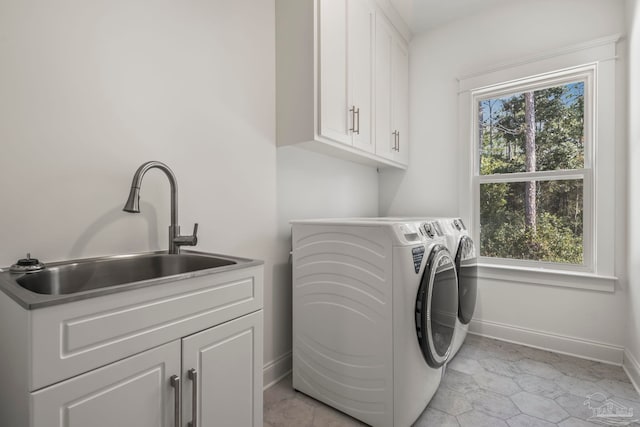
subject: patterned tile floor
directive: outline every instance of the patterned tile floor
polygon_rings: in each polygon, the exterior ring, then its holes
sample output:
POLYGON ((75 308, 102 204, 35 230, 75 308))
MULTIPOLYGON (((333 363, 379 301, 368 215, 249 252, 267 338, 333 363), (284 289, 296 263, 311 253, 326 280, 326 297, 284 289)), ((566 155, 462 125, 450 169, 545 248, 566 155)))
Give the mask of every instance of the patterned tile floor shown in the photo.
MULTIPOLYGON (((571 427, 613 425, 596 422, 586 398, 598 392, 591 400, 591 407, 601 406, 604 399, 609 399, 626 408, 633 408, 633 419, 640 419, 640 397, 629 381, 622 368, 481 337, 469 335, 461 350, 449 364, 445 375, 438 391, 413 427, 444 427, 448 426, 475 427, 549 427, 554 426, 571 427)), ((341 427, 364 426, 360 422, 292 389, 290 376, 265 391, 264 399, 264 427, 341 427)), ((640 426, 640 421, 629 424, 618 424, 640 426)))

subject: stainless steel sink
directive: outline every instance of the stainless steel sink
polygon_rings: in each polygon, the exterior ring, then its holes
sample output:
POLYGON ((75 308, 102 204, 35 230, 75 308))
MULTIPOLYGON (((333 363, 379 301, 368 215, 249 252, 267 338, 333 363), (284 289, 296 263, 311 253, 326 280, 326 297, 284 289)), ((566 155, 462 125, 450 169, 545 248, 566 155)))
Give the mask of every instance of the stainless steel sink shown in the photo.
POLYGON ((89 262, 80 262, 46 269, 39 272, 24 275, 16 280, 19 285, 26 289, 36 293, 52 295, 69 294, 118 285, 202 270, 234 264, 237 262, 227 259, 190 254, 152 254, 143 256, 106 259, 89 262))
POLYGON ((261 261, 192 251, 178 254, 154 253, 123 255, 54 263, 47 264, 47 268, 41 271, 25 274, 12 273, 6 269, 0 269, 0 289, 26 308, 30 309, 59 304, 131 289, 211 274, 252 265, 261 265, 261 261))

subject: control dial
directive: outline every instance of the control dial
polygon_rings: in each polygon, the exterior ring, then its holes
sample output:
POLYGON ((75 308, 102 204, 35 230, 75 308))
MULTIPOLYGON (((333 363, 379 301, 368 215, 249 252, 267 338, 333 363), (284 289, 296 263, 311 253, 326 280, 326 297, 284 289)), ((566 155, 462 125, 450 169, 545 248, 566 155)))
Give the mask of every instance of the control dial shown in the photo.
POLYGON ((435 236, 435 232, 432 223, 424 223, 423 226, 424 230, 426 234, 429 238, 433 238, 435 236))

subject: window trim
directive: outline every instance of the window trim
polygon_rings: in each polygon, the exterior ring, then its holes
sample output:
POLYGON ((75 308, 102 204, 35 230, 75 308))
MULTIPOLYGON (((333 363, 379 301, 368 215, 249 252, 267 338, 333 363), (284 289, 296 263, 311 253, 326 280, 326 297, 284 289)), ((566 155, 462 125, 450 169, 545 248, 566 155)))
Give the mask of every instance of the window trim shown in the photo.
POLYGON ((474 192, 478 155, 475 144, 478 129, 472 126, 478 120, 472 94, 495 93, 498 87, 512 93, 515 85, 545 81, 549 87, 555 76, 565 76, 593 67, 593 123, 589 126, 592 134, 590 151, 585 145, 585 170, 589 164, 592 173, 586 173, 584 185, 587 186, 586 178, 591 180, 591 216, 592 240, 588 243, 592 249, 589 267, 532 261, 530 265, 510 265, 509 261, 487 264, 484 259, 480 259, 479 277, 491 280, 504 280, 549 286, 559 286, 613 292, 617 279, 615 275, 615 211, 616 207, 615 174, 611 173, 615 168, 616 130, 615 126, 616 84, 615 79, 616 45, 621 36, 614 35, 581 44, 558 49, 497 66, 489 70, 459 78, 458 106, 459 128, 459 154, 462 166, 458 182, 459 206, 461 217, 472 225, 474 239, 479 247, 479 212, 475 214, 479 205, 479 193, 474 192))

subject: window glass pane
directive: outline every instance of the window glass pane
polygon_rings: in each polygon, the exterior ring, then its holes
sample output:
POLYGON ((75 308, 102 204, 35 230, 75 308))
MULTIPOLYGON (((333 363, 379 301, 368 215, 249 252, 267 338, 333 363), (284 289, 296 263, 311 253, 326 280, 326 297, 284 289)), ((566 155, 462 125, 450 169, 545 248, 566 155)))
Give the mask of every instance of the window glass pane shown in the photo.
POLYGON ((514 182, 506 183, 486 183, 480 185, 480 256, 577 264, 583 264, 583 179, 570 180, 514 182))
POLYGON ((490 174, 570 169, 579 169, 584 167, 584 82, 576 82, 534 91, 516 93, 479 101, 478 107, 480 166, 480 175, 490 174))

